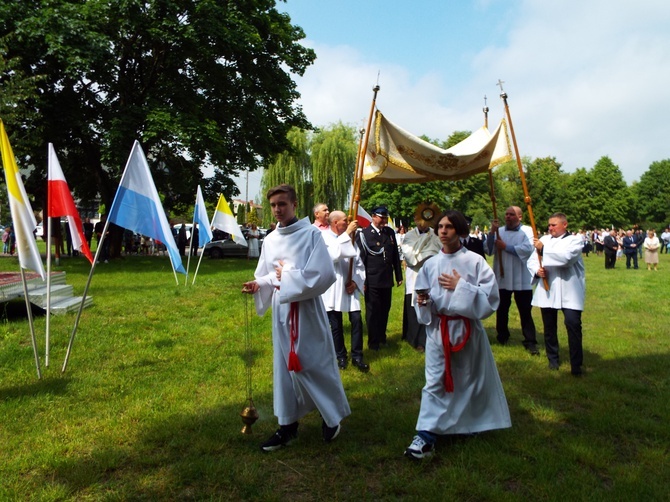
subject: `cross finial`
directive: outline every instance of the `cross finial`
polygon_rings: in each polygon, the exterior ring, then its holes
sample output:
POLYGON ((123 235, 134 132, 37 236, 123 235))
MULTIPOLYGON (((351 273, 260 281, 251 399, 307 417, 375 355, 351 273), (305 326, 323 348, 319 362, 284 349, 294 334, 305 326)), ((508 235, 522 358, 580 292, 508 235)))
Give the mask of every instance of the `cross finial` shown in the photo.
POLYGON ((487 106, 487 97, 488 96, 484 95, 484 99, 485 107, 487 106))
POLYGON ((504 92, 503 87, 503 85, 501 85, 505 82, 499 79, 496 85, 498 85, 500 87, 501 91, 502 94, 504 92))

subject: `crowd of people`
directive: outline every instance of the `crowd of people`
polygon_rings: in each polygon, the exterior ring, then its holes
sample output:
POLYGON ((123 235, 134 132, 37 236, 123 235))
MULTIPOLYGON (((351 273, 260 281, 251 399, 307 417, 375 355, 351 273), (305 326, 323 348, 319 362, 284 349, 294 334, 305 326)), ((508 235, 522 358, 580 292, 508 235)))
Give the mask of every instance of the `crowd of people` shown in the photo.
POLYGON ((605 255, 605 269, 613 269, 618 261, 625 259, 627 269, 639 269, 639 260, 644 260, 647 270, 658 270, 659 254, 668 253, 670 246, 670 227, 666 227, 660 235, 656 235, 656 231, 652 228, 646 231, 636 227, 629 229, 618 229, 582 230, 578 233, 582 241, 582 252, 587 258, 592 251, 597 256, 605 255))
MULTIPOLYGON (((388 223, 388 210, 384 205, 371 209, 371 225, 361 229, 342 212, 321 203, 313 207, 314 220, 296 218, 297 196, 292 186, 278 185, 267 194, 278 227, 264 241, 254 279, 243 284, 242 293, 253 294, 259 316, 272 306, 274 362, 274 407, 280 428, 260 446, 263 451, 275 451, 297 439, 299 422, 312 409, 321 413, 323 438, 327 443, 339 436, 342 421, 351 411, 338 373, 351 365, 365 373, 371 369, 364 357, 362 302, 366 309, 367 349, 374 352, 387 348, 387 328, 393 288, 404 286, 403 339, 425 356, 425 379, 415 434, 404 454, 414 460, 432 456, 438 436, 453 434, 473 435, 483 431, 512 427, 507 402, 482 320, 496 313, 496 341, 505 346, 511 339, 509 311, 513 298, 519 313, 523 347, 533 357, 541 354, 531 308, 541 310, 544 347, 549 370, 559 370, 558 310, 562 311, 567 335, 570 371, 575 378, 583 376, 582 318, 585 296, 584 256, 586 250, 585 232, 570 233, 566 214, 555 213, 548 219, 546 234, 538 236, 523 222, 523 210, 515 206, 507 208, 503 222, 494 220, 487 234, 471 229, 471 221, 458 211, 446 211, 429 221, 416 217, 413 228, 393 230, 388 223), (349 351, 342 319, 346 311, 352 328, 349 351), (485 257, 492 256, 492 267, 485 257)), ((620 246, 634 268, 640 245, 648 253, 660 253, 660 240, 650 232, 641 242, 633 230, 622 237, 620 246)), ((601 254, 612 243, 603 239, 601 254)))

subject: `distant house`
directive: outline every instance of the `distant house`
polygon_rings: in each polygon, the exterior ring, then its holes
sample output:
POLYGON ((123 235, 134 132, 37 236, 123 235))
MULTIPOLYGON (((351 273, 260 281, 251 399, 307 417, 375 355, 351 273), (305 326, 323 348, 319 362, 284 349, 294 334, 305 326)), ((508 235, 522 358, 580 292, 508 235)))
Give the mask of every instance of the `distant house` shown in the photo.
POLYGON ((233 212, 237 215, 239 206, 242 206, 246 208, 247 204, 250 204, 251 209, 254 210, 259 221, 263 221, 263 210, 262 205, 257 204, 253 201, 246 201, 239 199, 232 199, 233 212))

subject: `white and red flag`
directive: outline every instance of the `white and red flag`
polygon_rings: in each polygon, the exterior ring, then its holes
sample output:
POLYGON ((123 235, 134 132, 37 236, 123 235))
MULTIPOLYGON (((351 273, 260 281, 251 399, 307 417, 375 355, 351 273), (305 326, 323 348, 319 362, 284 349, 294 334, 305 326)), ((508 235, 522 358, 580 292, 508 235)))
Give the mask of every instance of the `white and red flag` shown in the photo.
POLYGON ((357 222, 360 228, 365 228, 369 226, 372 222, 372 218, 363 207, 359 204, 358 209, 357 222))
POLYGON ((49 142, 48 149, 48 217, 58 217, 67 216, 73 248, 82 253, 93 264, 93 258, 87 242, 84 236, 81 219, 74 203, 74 201, 60 165, 53 145, 49 142))

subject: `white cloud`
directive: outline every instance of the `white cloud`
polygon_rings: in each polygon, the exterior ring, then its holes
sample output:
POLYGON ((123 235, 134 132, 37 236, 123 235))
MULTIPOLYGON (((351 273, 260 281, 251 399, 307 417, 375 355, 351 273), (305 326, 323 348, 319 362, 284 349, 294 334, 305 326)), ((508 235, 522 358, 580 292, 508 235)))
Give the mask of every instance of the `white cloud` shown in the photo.
POLYGON ((465 83, 450 75, 448 62, 436 58, 435 71, 416 76, 407 65, 379 64, 367 60, 362 52, 349 46, 325 46, 313 41, 306 42, 317 51, 318 60, 298 82, 305 114, 314 125, 321 126, 341 120, 359 127, 367 121, 374 84, 379 70, 381 90, 376 104, 391 120, 413 133, 443 140, 455 130, 474 130, 482 125, 483 96, 487 94, 492 124, 502 117, 503 109, 495 82, 500 78, 504 80, 521 155, 534 157, 555 156, 569 173, 579 167, 591 168, 601 156, 608 155, 620 167, 628 183, 638 178, 651 162, 670 157, 667 146, 670 130, 663 113, 669 109, 667 86, 670 80, 670 6, 667 2, 643 1, 632 4, 571 0, 555 3, 527 0, 519 10, 522 14, 500 45, 483 48, 471 61, 471 79, 465 83))

